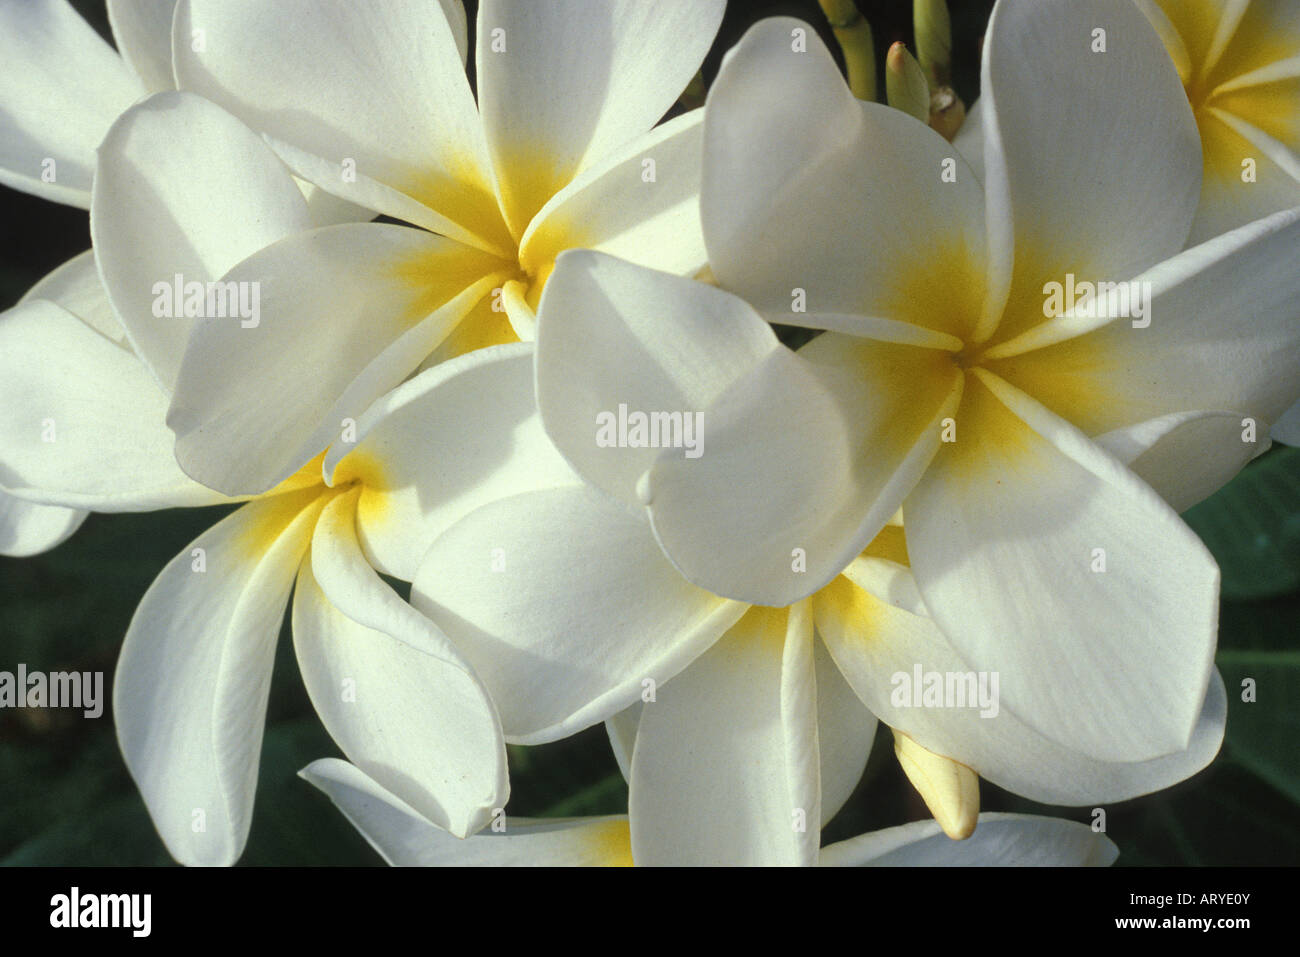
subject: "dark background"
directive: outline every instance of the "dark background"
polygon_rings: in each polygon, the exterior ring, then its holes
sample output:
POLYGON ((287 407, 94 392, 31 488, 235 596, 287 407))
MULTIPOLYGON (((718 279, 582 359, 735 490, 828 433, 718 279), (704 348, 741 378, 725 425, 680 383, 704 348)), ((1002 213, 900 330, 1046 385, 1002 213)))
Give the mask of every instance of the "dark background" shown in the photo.
MULTIPOLYGON (((1219 664, 1229 691, 1230 711, 1224 750, 1209 770, 1159 795, 1107 807, 1109 834, 1122 850, 1120 864, 1294 864, 1300 856, 1300 557, 1300 451, 1277 448, 1256 462, 1227 488, 1186 515, 1220 561, 1225 578, 1219 664), (1258 681, 1258 702, 1242 703, 1239 689, 1245 676, 1258 681)), ((44 556, 22 560, 0 558, 0 670, 103 670, 107 700, 117 651, 138 600, 165 563, 224 513, 224 509, 197 509, 137 515, 93 515, 70 541, 44 556)), ((170 864, 121 761, 108 707, 98 721, 55 710, 0 710, 0 864, 170 864)), ((340 754, 316 719, 300 681, 286 626, 279 647, 251 837, 241 864, 377 864, 380 860, 319 792, 296 777, 296 771, 318 757, 340 754)), ((599 726, 555 745, 511 748, 512 815, 561 816, 624 812, 627 790, 599 726)), ((12 304, 43 275, 90 245, 86 213, 0 187, 0 309, 12 304)), ((888 730, 882 728, 865 776, 850 803, 825 831, 826 842, 928 816, 894 761, 888 730)), ((977 94, 979 41, 992 2, 953 0, 955 87, 969 106, 977 94)), ((834 43, 815 2, 731 2, 720 36, 704 67, 710 81, 724 53, 756 19, 777 13, 803 17, 834 43)), ((875 32, 878 65, 893 40, 912 41, 907 0, 859 3, 875 32)), ((1089 822, 1091 809, 1053 809, 1032 804, 982 781, 982 809, 1045 813, 1089 822)), ((74 5, 107 36, 102 0, 80 0, 74 5)))

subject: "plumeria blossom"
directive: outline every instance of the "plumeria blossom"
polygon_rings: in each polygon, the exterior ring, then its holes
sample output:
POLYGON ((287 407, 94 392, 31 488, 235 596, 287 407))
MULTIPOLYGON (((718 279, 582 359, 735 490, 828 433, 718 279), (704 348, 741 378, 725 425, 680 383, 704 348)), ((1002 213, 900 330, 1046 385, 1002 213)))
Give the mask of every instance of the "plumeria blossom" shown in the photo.
MULTIPOLYGON (((454 834, 470 834, 508 794, 503 741, 494 705, 455 648, 376 574, 409 579, 429 537, 487 496, 572 478, 541 432, 532 397, 532 364, 528 346, 506 346, 443 364, 390 393, 358 420, 352 442, 340 442, 274 491, 242 506, 192 543, 164 569, 142 600, 126 637, 114 685, 114 714, 124 756, 169 851, 185 864, 231 863, 239 855, 248 831, 274 647, 292 587, 294 646, 306 686, 327 729, 357 765, 454 834)), ((168 399, 130 348, 93 274, 70 268, 58 271, 0 319, 0 408, 0 487, 15 498, 61 509, 133 510, 230 501, 184 476, 172 455, 173 438, 163 421, 168 399)))
MULTIPOLYGON (((1300 7, 1287 0, 1208 0, 1192 3, 1175 0, 1138 0, 1139 5, 1156 27, 1181 77, 1200 130, 1204 159, 1201 200, 1190 236, 1192 243, 1207 239, 1274 212, 1300 206, 1300 7)), ((1271 437, 1292 445, 1300 445, 1300 403, 1272 425, 1271 437)))
MULTIPOLYGON (((504 830, 486 829, 467 840, 459 841, 434 825, 352 765, 337 759, 320 759, 299 773, 326 794, 380 855, 392 866, 628 866, 634 863, 628 818, 620 816, 561 819, 507 819, 504 830)), ((933 822, 917 822, 870 833, 821 848, 817 859, 820 866, 1109 866, 1119 854, 1112 841, 1083 824, 1052 818, 1010 814, 983 814, 975 838, 960 843, 947 839, 933 822)))
POLYGON ((819 828, 847 801, 865 766, 878 716, 896 730, 900 756, 944 829, 969 835, 978 807, 976 773, 1033 799, 1062 805, 1121 800, 1170 785, 1207 765, 1219 748, 1226 708, 1222 683, 1214 680, 1188 748, 1146 763, 1105 762, 1054 742, 1008 710, 983 719, 972 709, 912 708, 893 700, 891 679, 897 672, 968 670, 918 600, 900 527, 890 525, 826 589, 787 608, 752 607, 693 586, 668 564, 635 497, 635 462, 648 450, 595 447, 596 410, 615 408, 620 396, 639 393, 655 409, 700 408, 730 383, 724 361, 735 341, 797 375, 800 363, 742 301, 699 282, 650 271, 596 252, 563 253, 540 304, 536 360, 539 409, 546 432, 575 468, 570 482, 487 500, 434 539, 413 580, 412 603, 448 635, 487 686, 499 709, 507 740, 526 745, 556 740, 604 720, 628 771, 631 846, 639 863, 809 864, 816 861, 819 828), (676 377, 645 369, 643 352, 664 323, 676 377), (662 391, 651 394, 640 377, 657 374, 662 391), (711 322, 695 322, 702 305, 711 322))
MULTIPOLYGON (((719 282, 773 320, 828 330, 799 351, 798 372, 747 349, 750 334, 733 333, 717 368, 732 370, 733 385, 703 409, 709 451, 697 458, 641 450, 636 487, 663 548, 687 579, 717 594, 775 606, 813 594, 843 572, 901 506, 911 568, 923 604, 969 669, 1001 672, 1003 703, 1042 735, 1103 760, 1141 761, 1185 749, 1211 679, 1217 620, 1218 571, 1210 554, 1175 514, 1223 484, 1255 453, 1254 422, 1261 435, 1300 393, 1299 211, 1276 214, 1181 254, 1199 194, 1200 152, 1190 107, 1153 29, 1128 2, 1004 2, 994 8, 983 51, 984 186, 942 138, 899 112, 854 99, 815 37, 801 53, 790 35, 808 27, 786 19, 759 23, 727 59, 706 104, 703 216, 711 263, 719 282), (1079 282, 1132 282, 1133 308, 1149 290, 1145 319, 1080 299, 1052 313, 1050 294, 1079 282), (1087 40, 1096 26, 1109 29, 1109 52, 1094 55, 1087 40)), ((641 372, 624 376, 621 400, 633 408, 667 408, 701 376, 697 367, 678 372, 679 331, 642 319, 641 372)), ((707 328, 720 310, 710 290, 677 308, 707 328)), ((601 451, 572 437, 557 441, 570 459, 601 451)), ((587 363, 577 394, 609 379, 587 363)), ((628 461, 611 456, 599 467, 622 482, 628 461)))
MULTIPOLYGON (((109 295, 137 349, 173 393, 167 421, 177 434, 177 458, 189 475, 227 494, 261 493, 293 473, 338 435, 341 423, 421 366, 489 344, 532 338, 533 308, 559 251, 573 246, 599 248, 669 271, 693 274, 706 263, 698 220, 700 111, 657 125, 700 65, 721 20, 722 0, 515 3, 487 0, 479 5, 476 44, 477 102, 466 74, 467 21, 460 1, 396 0, 379 4, 181 0, 174 21, 175 72, 184 95, 149 99, 113 127, 101 155, 102 173, 92 206, 92 230, 109 295), (259 284, 261 318, 254 329, 237 323, 179 323, 150 314, 153 283, 213 267, 205 248, 229 217, 249 215, 195 174, 226 148, 212 102, 257 130, 292 171, 335 195, 409 224, 369 223, 303 229, 222 270, 224 282, 259 284), (183 360, 167 364, 179 337, 189 340, 183 360), (184 142, 179 157, 159 146, 184 142)), ((271 176, 265 157, 251 157, 251 176, 271 176)))
MULTIPOLYGON (((112 123, 136 101, 152 93, 175 89, 170 49, 175 0, 108 0, 107 10, 116 52, 63 0, 3 0, 0 4, 0 58, 6 65, 0 80, 0 183, 56 202, 89 210, 97 147, 112 123)), ((50 549, 72 534, 88 514, 86 510, 41 505, 0 492, 0 554, 26 556, 50 549)), ((72 297, 70 312, 119 343, 126 337, 99 290, 96 263, 89 252, 70 260, 30 291, 23 301, 44 299, 56 302, 72 297)), ((359 210, 308 184, 299 183, 307 202, 307 222, 318 225, 358 218, 359 210)), ((63 345, 53 329, 50 340, 37 360, 42 366, 56 361, 63 345)), ((144 447, 157 452, 157 442, 144 447)))

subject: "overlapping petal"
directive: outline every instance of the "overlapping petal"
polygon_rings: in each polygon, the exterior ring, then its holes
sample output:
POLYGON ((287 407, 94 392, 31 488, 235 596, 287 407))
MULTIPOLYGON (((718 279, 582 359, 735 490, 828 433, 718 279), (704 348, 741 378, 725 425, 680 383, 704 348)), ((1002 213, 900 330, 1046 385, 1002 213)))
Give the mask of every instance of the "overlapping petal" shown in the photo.
MULTIPOLYGON (((902 731, 929 750, 956 760, 1000 787, 1038 802, 1067 806, 1122 801, 1176 784, 1205 767, 1218 753, 1226 720, 1226 697, 1222 681, 1214 675, 1187 749, 1146 762, 1110 762, 1093 759, 1073 745, 1054 742, 1022 720, 1001 697, 1003 685, 1015 677, 1010 669, 984 675, 985 700, 978 699, 981 679, 929 617, 895 606, 840 577, 814 599, 817 628, 838 668, 867 707, 890 726, 902 731), (913 675, 918 667, 923 675, 934 674, 960 681, 962 699, 937 701, 942 707, 925 707, 913 675), (905 684, 908 693, 896 698, 905 684)), ((1091 711, 1091 702, 1073 698, 1071 707, 1091 711)))
POLYGON ((27 0, 0 4, 0 61, 6 65, 0 84, 0 183, 58 202, 89 209, 96 147, 117 116, 147 91, 125 63, 66 0, 27 0))
POLYGON ((663 441, 676 440, 683 456, 705 451, 686 449, 687 431, 703 431, 711 403, 777 354, 788 353, 760 317, 741 300, 698 282, 637 267, 618 259, 585 250, 564 253, 542 299, 537 350, 537 394, 542 419, 553 442, 589 483, 638 508, 637 481, 660 453, 660 439, 642 446, 598 442, 603 417, 629 412, 676 416, 677 431, 663 441))
POLYGON ((458 240, 502 252, 512 247, 498 211, 482 128, 464 67, 464 14, 460 4, 401 0, 376 4, 305 0, 276 3, 181 0, 176 19, 176 71, 182 86, 217 102, 269 137, 299 174, 331 192, 370 208, 401 217, 404 211, 386 207, 367 184, 376 184, 413 199, 425 208, 402 217, 458 240), (201 30, 206 40, 201 51, 185 41, 201 30))
POLYGON ((988 813, 981 815, 974 836, 963 841, 949 840, 934 821, 916 822, 867 834, 828 846, 823 852, 821 863, 825 866, 1108 866, 1118 857, 1118 849, 1107 836, 1077 822, 1027 815, 988 813))
POLYGON ((476 57, 479 101, 504 215, 513 235, 519 238, 538 209, 594 159, 616 151, 648 130, 665 115, 699 67, 720 25, 725 4, 722 0, 665 0, 652 6, 633 0, 552 0, 546 3, 517 3, 506 0, 483 0, 478 12, 476 57))
MULTIPOLYGON (((1041 310, 1019 308, 1021 303, 1041 303, 1040 288, 1046 277, 1063 278, 1068 271, 1093 280, 1133 276, 1183 248, 1199 199, 1201 155, 1196 124, 1179 80, 1154 29, 1130 0, 1098 0, 1083 4, 1060 0, 1036 3, 1002 3, 995 8, 986 31, 981 82, 990 255, 990 298, 996 302, 1005 296, 1012 307, 996 326, 998 339, 1009 338, 1044 320, 1041 310)), ((976 341, 992 336, 1000 310, 993 309, 976 341)))
POLYGON ((641 865, 806 865, 816 862, 821 816, 821 795, 812 619, 806 603, 788 609, 752 609, 691 666, 658 689, 655 700, 643 707, 631 764, 629 806, 633 855, 641 865))
POLYGON ((487 829, 468 840, 460 840, 429 822, 354 766, 333 758, 317 760, 299 774, 326 794, 375 849, 392 866, 626 866, 631 864, 627 819, 623 816, 541 819, 507 818, 504 830, 487 829))
POLYGON ((611 716, 639 699, 644 687, 664 684, 713 643, 746 609, 688 584, 662 556, 644 520, 589 487, 573 486, 519 494, 492 502, 472 512, 433 542, 414 580, 412 602, 453 640, 491 691, 508 738, 519 743, 537 743, 563 737, 611 716))
POLYGON ((177 0, 107 0, 107 13, 118 52, 151 94, 176 89, 172 67, 172 26, 177 0))
POLYGON ((289 594, 323 501, 317 490, 311 488, 247 504, 202 535, 167 565, 141 601, 125 638, 113 685, 113 710, 119 743, 128 768, 171 855, 185 864, 229 865, 239 857, 248 834, 275 646, 289 594))
POLYGON ((325 458, 324 471, 334 485, 358 480, 361 489, 357 509, 358 532, 368 559, 380 572, 412 581, 430 542, 455 522, 487 502, 530 490, 578 484, 580 480, 545 436, 533 397, 533 346, 521 343, 487 348, 442 363, 382 397, 357 421, 355 442, 337 441, 325 458))
POLYGON ((167 423, 176 431, 178 459, 187 472, 212 487, 235 494, 259 493, 272 487, 326 447, 350 418, 355 419, 377 398, 403 380, 493 286, 502 281, 500 260, 421 230, 385 224, 344 224, 293 234, 240 262, 220 280, 258 290, 258 316, 206 320, 195 323, 177 379, 167 423))
POLYGON ((1028 724, 1051 739, 1103 760, 1140 761, 1186 749, 1209 680, 1217 629, 1218 567, 1203 545, 1153 491, 1074 428, 1001 380, 979 370, 968 386, 957 417, 957 441, 945 445, 905 506, 909 555, 926 606, 961 655, 975 670, 1001 672, 1003 698, 1028 724))
POLYGON ((166 397, 137 357, 51 301, 33 298, 0 316, 0 480, 0 488, 38 503, 99 511, 134 511, 188 505, 206 505, 226 500, 223 496, 194 482, 180 470, 173 453, 173 435, 165 426, 166 397))
POLYGON ((1103 433, 1169 414, 1198 410, 1232 410, 1270 424, 1300 398, 1300 329, 1296 304, 1300 299, 1300 270, 1296 270, 1296 249, 1300 239, 1300 208, 1274 214, 1179 254, 1135 278, 1136 283, 1150 283, 1150 312, 1140 320, 1104 315, 1096 318, 1067 316, 990 352, 989 368, 1092 435, 1103 433))
POLYGON ((115 122, 102 143, 91 211, 91 231, 101 276, 111 302, 137 355, 151 368, 164 390, 172 390, 187 340, 196 323, 192 317, 167 314, 166 302, 155 312, 160 296, 179 274, 184 282, 213 282, 242 259, 274 241, 312 225, 304 198, 287 170, 260 137, 222 109, 190 93, 160 93, 131 108, 115 122))
POLYGON ((488 821, 493 809, 504 805, 508 792, 505 746, 496 712, 483 686, 444 635, 379 578, 362 555, 356 532, 356 490, 336 495, 319 515, 309 559, 298 576, 293 613, 294 642, 303 679, 321 721, 344 752, 362 770, 433 823, 459 837, 466 837, 488 821))
POLYGON ((954 415, 961 396, 963 377, 948 355, 932 349, 878 343, 827 332, 793 356, 779 352, 705 411, 705 454, 691 461, 664 453, 642 482, 658 541, 687 578, 717 593, 759 604, 786 604, 810 595, 843 571, 894 515, 939 448, 944 420, 954 415), (719 541, 729 542, 725 561, 718 560, 719 541))
POLYGON ((985 267, 983 198, 977 178, 957 151, 934 131, 896 110, 855 100, 817 35, 807 35, 807 51, 794 50, 793 31, 810 32, 802 21, 776 18, 759 22, 731 52, 710 91, 705 118, 705 154, 701 208, 710 263, 722 287, 742 296, 776 322, 812 326, 814 313, 838 313, 905 320, 962 337, 980 320, 985 267))

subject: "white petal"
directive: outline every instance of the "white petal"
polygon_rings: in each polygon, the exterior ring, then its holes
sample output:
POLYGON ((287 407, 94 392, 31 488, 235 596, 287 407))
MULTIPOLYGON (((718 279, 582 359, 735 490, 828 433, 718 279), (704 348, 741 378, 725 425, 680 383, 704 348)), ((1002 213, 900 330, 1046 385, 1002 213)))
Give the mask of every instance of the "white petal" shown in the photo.
POLYGON ((701 65, 722 20, 724 0, 661 0, 652 7, 636 0, 549 0, 545 3, 518 3, 507 0, 483 0, 478 13, 477 46, 478 96, 505 216, 515 236, 521 236, 530 219, 554 193, 591 162, 649 130, 670 108, 701 65))
POLYGON ((1251 420, 1238 412, 1197 412, 1171 414, 1098 436, 1095 441, 1150 485, 1180 514, 1222 487, 1262 450, 1261 424, 1251 429, 1251 420))
POLYGON ((503 278, 490 272, 501 261, 448 239, 399 225, 365 223, 339 225, 295 234, 244 260, 221 279, 258 289, 258 305, 252 318, 210 319, 196 324, 178 376, 168 422, 177 434, 177 458, 185 470, 209 486, 236 494, 256 494, 272 487, 326 447, 351 418, 358 416, 377 398, 403 380, 442 341, 461 318, 503 278))
POLYGON ((113 685, 114 718, 123 755, 169 853, 184 864, 229 865, 241 855, 249 829, 275 645, 292 584, 322 503, 317 490, 311 489, 250 503, 209 530, 167 565, 143 598, 125 638, 113 685))
MULTIPOLYGON (((985 36, 981 85, 992 270, 1005 272, 1015 252, 1010 302, 1041 301, 1040 287, 1047 276, 1063 281, 1068 271, 1090 281, 1135 274, 1183 247, 1200 197, 1201 154, 1196 124, 1180 80, 1153 27, 1130 0, 1045 0, 1035 3, 1005 3, 995 8, 985 36), (1095 30, 1104 30, 1105 53, 1092 51, 1099 40, 1095 30)), ((1016 308, 1003 319, 998 338, 1019 334, 1027 323, 1043 322, 1041 311, 1016 308)))
POLYGON ((656 535, 667 554, 691 581, 718 594, 759 604, 782 605, 810 595, 839 574, 865 547, 895 513, 939 447, 944 419, 955 414, 963 379, 948 354, 927 349, 878 343, 827 332, 793 355, 779 352, 705 411, 703 455, 694 460, 663 454, 642 482, 656 535))
MULTIPOLYGON (((1275 212, 1300 205, 1300 147, 1283 143, 1229 111, 1210 106, 1198 113, 1204 153, 1204 169, 1201 197, 1188 245, 1200 243, 1275 212), (1252 179, 1245 179, 1246 160, 1251 160, 1252 179)), ((1284 104, 1288 97, 1283 93, 1277 98, 1284 104)), ((1286 116, 1282 123, 1291 123, 1291 116, 1286 116)), ((1294 114, 1294 107, 1282 107, 1294 114)))
POLYGON ((0 4, 0 60, 5 66, 0 85, 0 183, 61 203, 89 209, 96 146, 117 116, 146 91, 118 56, 79 15, 68 0, 27 0, 0 4))
POLYGON ((405 383, 376 402, 356 423, 356 446, 337 441, 324 461, 324 472, 337 485, 357 478, 362 486, 358 510, 358 530, 368 558, 382 572, 410 581, 431 541, 471 510, 494 500, 528 490, 577 484, 581 482, 544 434, 534 401, 532 345, 521 343, 479 350, 442 364, 405 383))
POLYGON ((1008 791, 1045 804, 1080 806, 1123 801, 1172 786, 1206 767, 1219 752, 1226 715, 1226 696, 1221 679, 1214 675, 1188 748, 1163 758, 1133 763, 1099 761, 1072 747, 1051 741, 1020 719, 1001 698, 1002 685, 1012 677, 1007 670, 981 677, 962 658, 929 618, 889 605, 840 578, 814 598, 817 628, 839 668, 860 699, 887 724, 901 731, 932 752, 952 758, 1008 791), (927 707, 923 692, 927 676, 936 673, 962 699, 944 699, 927 707))
POLYGON ((26 302, 0 315, 0 440, 0 488, 43 503, 99 511, 133 511, 187 505, 204 505, 224 501, 222 496, 193 482, 180 470, 173 453, 174 437, 165 424, 166 399, 144 366, 132 354, 52 302, 37 299, 26 302))
POLYGON ((1268 424, 1300 398, 1300 278, 1295 252, 1300 239, 1300 208, 1268 217, 1180 254, 1134 279, 1150 286, 1149 312, 1142 318, 1064 318, 1038 328, 1004 350, 1010 357, 988 362, 988 367, 1090 434, 1099 434, 1169 414, 1208 409, 1237 411, 1268 424))
POLYGON ((822 851, 822 866, 1110 866, 1118 856, 1118 849, 1109 838, 1084 824, 1058 819, 1025 815, 987 813, 981 815, 976 830, 970 838, 960 841, 949 840, 934 821, 921 821, 867 834, 831 845, 822 851))
POLYGON ((984 178, 984 153, 985 147, 984 116, 982 101, 978 100, 969 107, 965 119, 959 131, 952 141, 953 145, 968 163, 978 180, 982 183, 984 178))
POLYGON ((619 150, 605 156, 554 195, 532 221, 521 240, 520 264, 535 275, 567 248, 591 248, 638 264, 681 275, 694 275, 708 262, 700 222, 699 200, 702 152, 703 110, 695 110, 662 124, 619 150))
POLYGON ((867 709, 842 674, 822 641, 818 639, 814 644, 816 675, 817 718, 820 757, 821 803, 821 822, 823 826, 838 813, 856 789, 863 775, 875 737, 877 722, 875 715, 867 709))
POLYGON ((702 217, 711 266, 721 286, 741 295, 775 321, 797 321, 801 311, 903 319, 965 337, 980 319, 984 287, 984 208, 979 181, 955 148, 934 131, 897 110, 855 100, 827 50, 808 23, 773 17, 753 26, 727 58, 709 94, 706 110, 702 217), (807 52, 792 50, 793 30, 807 34, 807 52))
POLYGON ((326 794, 383 858, 393 866, 625 866, 631 864, 627 819, 623 816, 558 819, 505 818, 505 831, 487 829, 464 841, 439 829, 355 767, 338 759, 328 758, 313 762, 299 774, 326 794))
POLYGON ((564 253, 547 285, 538 315, 537 394, 542 420, 553 442, 588 482, 639 510, 636 482, 670 442, 682 450, 675 454, 697 458, 705 446, 692 449, 686 443, 702 439, 706 407, 773 354, 786 352, 768 326, 744 301, 702 283, 646 269, 599 253, 581 250, 564 253), (673 432, 667 424, 655 429, 654 446, 628 447, 637 438, 619 424, 629 415, 659 413, 676 417, 673 432), (612 423, 628 435, 607 436, 612 423))
POLYGON ((436 214, 419 223, 466 242, 476 237, 504 248, 509 244, 496 204, 482 129, 459 50, 465 36, 451 6, 413 0, 358 4, 337 0, 283 0, 272 5, 222 0, 186 0, 177 11, 176 36, 183 39, 204 30, 204 50, 178 44, 176 70, 182 86, 207 96, 271 138, 298 174, 347 199, 390 214, 394 211, 349 187, 369 182, 401 192, 436 214), (311 169, 299 160, 318 159, 311 169))
POLYGON ((411 603, 436 622, 464 654, 493 693, 509 740, 528 745, 561 738, 611 716, 640 698, 645 678, 661 686, 713 643, 744 611, 744 606, 718 598, 686 583, 663 557, 644 522, 588 487, 574 487, 530 492, 495 501, 471 513, 433 543, 414 581, 411 603))
POLYGON ((635 744, 637 730, 644 705, 643 701, 638 701, 606 720, 605 726, 615 758, 625 781, 630 778, 631 760, 635 744))
POLYGON ((656 700, 644 706, 631 763, 629 807, 634 858, 642 865, 806 865, 816 862, 821 815, 812 624, 806 602, 788 609, 752 609, 706 653, 657 691, 656 700))
POLYGON ((92 250, 86 250, 50 272, 29 289, 19 302, 41 299, 55 303, 84 322, 92 329, 119 345, 129 348, 125 332, 113 311, 100 278, 92 250))
POLYGON ((1053 740, 1104 760, 1139 761, 1186 749, 1211 675, 1217 624, 1219 568, 1199 540, 1148 486, 1072 427, 1009 385, 978 369, 969 380, 957 419, 957 440, 944 447, 904 506, 909 558, 926 605, 959 653, 977 671, 1000 671, 1002 700, 1033 728, 1053 740))
POLYGON ((78 529, 89 513, 84 511, 37 504, 0 492, 0 554, 9 557, 29 557, 52 549, 67 539, 78 529))
POLYGON ((293 609, 294 643, 304 684, 326 729, 357 767, 441 828, 463 838, 488 822, 494 808, 504 806, 508 793, 505 745, 496 712, 485 690, 444 635, 379 578, 362 556, 355 529, 356 491, 337 495, 324 509, 316 525, 310 557, 299 574, 293 609))
POLYGON ((184 283, 213 281, 250 254, 285 235, 311 226, 305 201, 287 170, 257 135, 220 108, 190 93, 161 93, 128 110, 113 126, 102 143, 91 211, 91 233, 104 286, 136 352, 150 366, 164 389, 171 390, 194 319, 155 314, 155 306, 167 304, 159 298, 180 274, 184 283))
POLYGON ((161 92, 176 88, 172 67, 172 23, 177 0, 107 0, 107 13, 118 51, 131 69, 141 80, 150 93, 161 92))

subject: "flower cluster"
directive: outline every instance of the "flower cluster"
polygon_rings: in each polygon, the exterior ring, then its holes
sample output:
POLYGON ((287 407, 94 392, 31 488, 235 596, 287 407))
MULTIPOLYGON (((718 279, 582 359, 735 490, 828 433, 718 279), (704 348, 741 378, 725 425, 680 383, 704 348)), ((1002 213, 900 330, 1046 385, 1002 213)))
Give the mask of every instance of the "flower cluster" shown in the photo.
POLYGON ((93 248, 48 275, 0 319, 0 542, 6 555, 33 555, 63 542, 89 513, 234 505, 165 567, 141 600, 121 648, 111 703, 122 755, 168 851, 183 864, 233 864, 248 839, 276 640, 290 608, 294 652, 313 707, 343 754, 303 769, 391 864, 1109 864, 1117 851, 1098 828, 1044 817, 980 813, 979 779, 1047 805, 1089 807, 1166 789, 1211 763, 1222 741, 1228 701, 1214 664, 1220 591, 1217 563, 1181 517, 1269 447, 1300 432, 1300 5, 1264 0, 997 0, 983 39, 979 99, 967 110, 951 89, 945 4, 917 2, 919 61, 897 45, 883 63, 889 104, 876 103, 870 31, 849 2, 823 2, 848 66, 847 81, 813 23, 762 18, 725 55, 701 106, 687 107, 724 16, 724 0, 480 0, 472 24, 460 0, 108 0, 115 51, 62 0, 0 0, 0 183, 89 211, 93 248), (508 818, 508 746, 553 742, 603 722, 629 787, 627 815, 569 820, 508 818), (892 729, 897 758, 934 818, 823 846, 820 832, 859 784, 879 722, 892 729))

